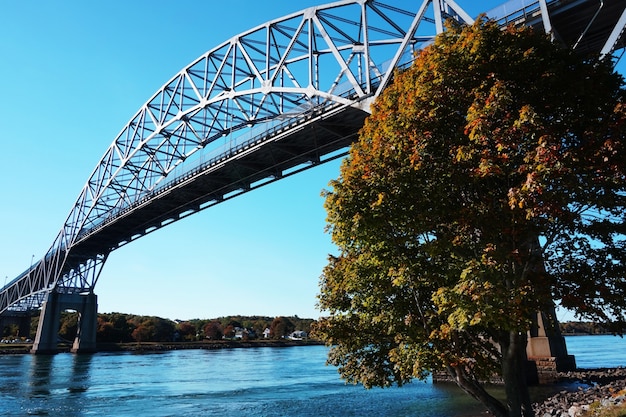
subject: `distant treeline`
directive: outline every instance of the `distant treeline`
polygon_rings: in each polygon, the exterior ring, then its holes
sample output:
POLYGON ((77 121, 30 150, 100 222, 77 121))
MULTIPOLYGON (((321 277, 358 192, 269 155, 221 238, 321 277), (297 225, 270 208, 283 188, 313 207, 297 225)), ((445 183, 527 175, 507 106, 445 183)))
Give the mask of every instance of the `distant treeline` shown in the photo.
MULTIPOLYGON (((248 340, 265 338, 278 339, 286 337, 297 331, 303 332, 308 336, 315 320, 301 318, 297 316, 283 317, 253 316, 228 316, 211 319, 171 320, 153 316, 144 316, 121 313, 98 313, 97 341, 103 343, 158 342, 234 339, 248 340)), ((566 335, 585 334, 610 334, 611 330, 593 322, 568 321, 559 323, 561 333, 566 335)), ((64 312, 61 316, 59 336, 69 342, 75 338, 77 327, 77 312, 64 312)), ((17 325, 10 325, 0 330, 2 338, 18 335, 17 325)), ((39 316, 32 317, 30 338, 34 339, 39 316)))
MULTIPOLYGON (((195 341, 209 340, 236 339, 248 340, 264 338, 281 339, 288 336, 297 331, 309 335, 314 319, 304 319, 297 316, 283 317, 251 316, 228 316, 211 319, 175 320, 171 320, 153 316, 143 316, 121 313, 102 313, 98 315, 97 334, 97 342, 104 343, 195 341)), ((61 316, 59 336, 69 342, 73 341, 76 335, 77 325, 77 312, 64 312, 61 316)), ((17 335, 17 326, 8 326, 2 330, 2 337, 17 335)), ((39 316, 32 317, 30 337, 34 340, 39 316)))
POLYGON ((611 334, 611 330, 597 323, 589 322, 581 322, 569 321, 567 322, 559 323, 561 333, 567 335, 582 334, 611 334))
MULTIPOLYGON (((97 342, 154 342, 235 339, 255 339, 265 337, 264 332, 269 331, 268 337, 272 339, 280 339, 289 335, 297 330, 309 333, 313 319, 301 319, 297 316, 287 317, 243 316, 230 316, 211 319, 196 319, 184 321, 174 321, 152 316, 139 316, 120 313, 98 314, 97 342)), ((73 323, 74 329, 68 329, 68 335, 75 335, 76 318, 74 317, 73 323)))

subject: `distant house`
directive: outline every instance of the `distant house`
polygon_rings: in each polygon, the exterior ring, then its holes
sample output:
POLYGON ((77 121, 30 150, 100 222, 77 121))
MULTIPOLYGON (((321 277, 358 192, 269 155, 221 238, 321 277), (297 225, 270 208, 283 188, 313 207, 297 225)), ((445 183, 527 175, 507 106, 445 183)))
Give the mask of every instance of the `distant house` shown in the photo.
POLYGON ((244 339, 246 332, 247 331, 243 328, 239 327, 235 327, 234 329, 235 333, 233 338, 236 339, 240 339, 238 340, 244 339))
POLYGON ((308 334, 306 332, 297 330, 297 331, 292 332, 288 337, 289 339, 294 340, 302 340, 307 338, 308 336, 308 334))
POLYGON ((234 334, 233 339, 239 340, 250 339, 256 339, 256 332, 252 329, 243 328, 239 327, 235 327, 234 330, 234 334))
POLYGON ((270 337, 270 330, 269 328, 265 328, 265 330, 263 332, 263 337, 266 339, 270 337))

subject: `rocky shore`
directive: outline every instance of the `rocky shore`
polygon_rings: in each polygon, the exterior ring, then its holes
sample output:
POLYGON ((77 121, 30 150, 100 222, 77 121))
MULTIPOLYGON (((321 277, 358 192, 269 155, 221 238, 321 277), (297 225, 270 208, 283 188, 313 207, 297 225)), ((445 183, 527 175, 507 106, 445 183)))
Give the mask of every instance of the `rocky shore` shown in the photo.
POLYGON ((596 407, 607 407, 624 403, 626 399, 626 368, 612 368, 610 369, 581 369, 571 372, 559 373, 559 382, 572 387, 578 385, 574 390, 564 390, 540 403, 533 405, 536 417, 572 417, 581 416, 585 412, 596 407))

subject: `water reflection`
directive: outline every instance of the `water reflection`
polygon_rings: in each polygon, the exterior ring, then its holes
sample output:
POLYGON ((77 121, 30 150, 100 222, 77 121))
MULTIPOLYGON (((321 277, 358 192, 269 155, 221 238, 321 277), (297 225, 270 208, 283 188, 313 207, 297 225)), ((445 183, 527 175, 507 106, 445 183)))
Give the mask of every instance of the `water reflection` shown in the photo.
POLYGON ((32 355, 31 359, 29 384, 30 388, 30 397, 44 397, 50 395, 50 381, 52 369, 52 364, 55 357, 50 355, 32 355))
POLYGON ((81 416, 87 402, 86 393, 91 385, 93 355, 88 355, 59 354, 57 355, 31 355, 28 376, 28 393, 20 402, 20 415, 49 415, 69 417, 81 416))
POLYGON ((81 393, 87 391, 90 385, 90 378, 91 374, 90 371, 93 355, 73 355, 72 376, 70 379, 70 386, 66 389, 72 393, 81 393))

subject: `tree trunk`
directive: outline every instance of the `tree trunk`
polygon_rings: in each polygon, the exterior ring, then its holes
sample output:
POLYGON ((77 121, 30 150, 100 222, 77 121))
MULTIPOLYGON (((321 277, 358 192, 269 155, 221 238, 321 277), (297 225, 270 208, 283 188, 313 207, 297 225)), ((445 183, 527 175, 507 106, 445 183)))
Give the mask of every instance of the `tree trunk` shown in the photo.
POLYGON ((533 417, 534 415, 528 389, 526 374, 526 349, 527 339, 526 334, 512 331, 502 335, 500 342, 502 353, 502 375, 505 386, 508 412, 508 417, 533 417))
POLYGON ((447 368, 449 373, 454 379, 457 385, 464 391, 475 399, 482 403, 495 417, 509 417, 506 407, 497 399, 486 392, 482 384, 470 377, 459 367, 448 366, 447 368))
POLYGON ((534 417, 526 376, 526 346, 527 338, 525 333, 511 332, 503 333, 500 338, 500 343, 502 354, 502 377, 505 385, 506 405, 486 392, 482 384, 466 373, 462 367, 448 367, 448 371, 460 388, 480 402, 496 417, 534 417))

